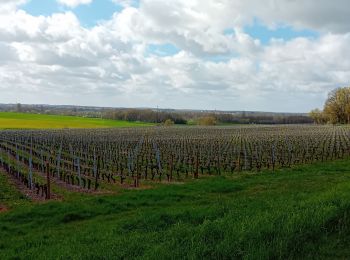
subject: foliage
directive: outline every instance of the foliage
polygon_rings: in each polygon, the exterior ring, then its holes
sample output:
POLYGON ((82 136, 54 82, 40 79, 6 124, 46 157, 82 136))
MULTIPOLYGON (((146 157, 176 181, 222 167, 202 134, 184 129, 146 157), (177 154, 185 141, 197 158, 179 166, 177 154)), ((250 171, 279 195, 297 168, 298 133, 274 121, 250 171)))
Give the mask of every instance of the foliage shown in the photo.
POLYGON ((204 116, 206 117, 202 117, 198 119, 198 124, 204 126, 212 126, 217 124, 216 118, 213 116, 204 116))
POLYGON ((327 123, 327 118, 323 112, 324 111, 322 111, 318 109, 316 109, 312 110, 309 114, 309 116, 313 119, 316 124, 323 124, 327 123))
POLYGON ((277 114, 265 113, 261 112, 257 113, 251 112, 248 116, 247 113, 237 114, 224 113, 208 114, 208 116, 214 116, 217 122, 221 124, 308 124, 312 123, 312 119, 308 116, 304 115, 283 114, 277 114))
POLYGON ((163 122, 168 119, 172 120, 176 124, 185 124, 188 122, 180 114, 148 109, 126 109, 122 110, 116 109, 105 111, 102 115, 103 118, 115 120, 124 120, 133 122, 134 121, 146 122, 155 123, 159 123, 163 122))
POLYGON ((338 88, 330 92, 326 101, 324 107, 323 111, 316 110, 310 111, 310 115, 316 123, 324 123, 326 122, 334 124, 350 124, 350 87, 344 87, 342 88, 338 88))
POLYGON ((139 109, 117 108, 108 108, 96 107, 48 105, 10 104, 0 104, 0 112, 18 112, 20 107, 21 112, 25 113, 38 114, 56 115, 75 116, 93 118, 100 118, 116 120, 126 120, 132 122, 136 121, 154 123, 161 123, 170 118, 177 124, 190 124, 199 117, 214 116, 219 124, 306 124, 314 122, 309 116, 298 113, 271 113, 267 112, 239 111, 215 111, 215 113, 208 111, 186 110, 164 109, 139 109))
POLYGON ((170 119, 167 119, 166 121, 165 119, 164 126, 170 126, 174 125, 174 121, 170 119))
POLYGON ((346 87, 348 88, 339 88, 335 90, 330 93, 324 107, 324 113, 331 123, 339 123, 343 124, 346 123, 350 123, 350 87, 346 87))

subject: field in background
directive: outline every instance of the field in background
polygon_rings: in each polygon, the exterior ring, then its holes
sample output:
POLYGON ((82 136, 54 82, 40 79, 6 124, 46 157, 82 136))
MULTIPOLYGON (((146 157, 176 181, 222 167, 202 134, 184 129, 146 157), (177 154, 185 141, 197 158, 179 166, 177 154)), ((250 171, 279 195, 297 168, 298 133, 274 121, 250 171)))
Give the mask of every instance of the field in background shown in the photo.
POLYGON ((0 112, 0 129, 51 129, 74 128, 100 128, 123 127, 147 126, 151 126, 152 124, 133 122, 122 121, 108 120, 93 118, 86 118, 71 116, 48 115, 36 114, 18 113, 4 112, 0 112))

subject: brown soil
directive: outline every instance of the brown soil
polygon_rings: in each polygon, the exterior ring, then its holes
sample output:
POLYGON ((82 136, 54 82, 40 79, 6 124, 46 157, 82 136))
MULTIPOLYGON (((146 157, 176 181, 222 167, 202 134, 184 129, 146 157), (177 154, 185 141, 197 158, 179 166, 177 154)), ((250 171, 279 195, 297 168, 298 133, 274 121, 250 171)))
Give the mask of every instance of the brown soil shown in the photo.
MULTIPOLYGON (((40 194, 37 194, 35 189, 33 190, 30 189, 16 178, 15 177, 11 175, 6 173, 5 171, 1 169, 0 171, 6 176, 7 176, 9 183, 13 185, 18 190, 26 197, 33 201, 38 202, 46 201, 46 198, 39 193, 40 194)), ((59 200, 61 199, 58 195, 51 192, 51 200, 59 200)))
MULTIPOLYGON (((51 177, 50 183, 53 184, 53 183, 67 190, 72 192, 76 192, 92 194, 108 194, 112 192, 97 190, 96 192, 93 188, 89 190, 88 190, 75 185, 69 184, 57 178, 51 176, 50 179, 51 177)), ((9 176, 20 190, 21 191, 25 191, 25 195, 27 195, 35 201, 42 201, 46 199, 40 196, 42 195, 37 195, 35 190, 31 190, 29 189, 19 181, 15 178, 7 174, 5 175, 9 176)), ((43 178, 46 179, 46 173, 44 173, 34 168, 33 170, 33 174, 35 174, 39 175, 43 178)), ((51 200, 54 199, 59 199, 57 195, 53 194, 51 190, 51 200)), ((21 163, 24 167, 28 166, 21 162, 21 163)), ((14 159, 16 158, 12 156, 10 156, 14 159)), ((6 171, 1 170, 4 172, 6 171)))
POLYGON ((0 214, 5 212, 8 211, 8 208, 4 207, 6 206, 0 205, 0 214))
MULTIPOLYGON (((108 192, 100 190, 95 191, 93 187, 90 190, 82 188, 76 185, 69 184, 57 178, 55 178, 51 177, 51 182, 53 182, 60 187, 64 188, 69 191, 76 192, 86 193, 93 194, 107 194, 111 192, 108 192)), ((37 173, 44 177, 46 176, 40 172, 35 172, 37 173)))

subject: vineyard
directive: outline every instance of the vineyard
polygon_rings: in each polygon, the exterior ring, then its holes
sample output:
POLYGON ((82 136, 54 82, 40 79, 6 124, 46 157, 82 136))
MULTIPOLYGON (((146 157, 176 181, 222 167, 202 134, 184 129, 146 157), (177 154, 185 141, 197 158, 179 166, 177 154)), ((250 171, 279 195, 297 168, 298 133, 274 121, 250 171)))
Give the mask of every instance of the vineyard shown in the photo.
POLYGON ((39 196, 49 199, 53 196, 50 187, 51 183, 71 190, 85 192, 97 192, 111 190, 116 186, 127 188, 140 187, 144 184, 156 182, 179 182, 191 178, 196 179, 206 175, 236 174, 237 172, 252 171, 257 172, 267 169, 273 171, 277 168, 291 167, 295 165, 343 158, 349 156, 350 150, 350 128, 343 126, 246 126, 242 127, 186 127, 180 128, 154 127, 146 128, 62 130, 14 131, 0 131, 0 165, 5 171, 39 196))

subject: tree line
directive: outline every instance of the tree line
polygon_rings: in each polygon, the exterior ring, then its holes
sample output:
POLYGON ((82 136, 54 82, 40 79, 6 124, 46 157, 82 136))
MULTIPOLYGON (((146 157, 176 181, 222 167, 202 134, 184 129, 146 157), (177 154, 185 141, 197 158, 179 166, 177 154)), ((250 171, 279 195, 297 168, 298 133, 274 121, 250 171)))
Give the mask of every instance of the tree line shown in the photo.
POLYGON ((113 109, 102 112, 101 117, 105 119, 120 120, 132 121, 136 121, 152 123, 163 123, 168 120, 170 120, 176 124, 186 124, 187 120, 181 115, 177 113, 166 112, 162 112, 157 110, 156 111, 149 109, 113 109))
POLYGON ((320 124, 325 124, 329 123, 334 124, 350 124, 350 87, 343 87, 335 89, 329 93, 326 102, 325 102, 323 110, 317 109, 312 110, 309 115, 313 119, 315 123, 320 124))
POLYGON ((167 122, 168 125, 170 121, 176 124, 185 124, 206 125, 229 124, 308 124, 314 121, 308 116, 304 115, 284 114, 286 115, 280 114, 271 115, 260 113, 255 114, 253 113, 248 114, 245 112, 240 113, 210 112, 185 111, 177 112, 169 112, 147 109, 126 109, 122 110, 119 109, 109 110, 102 112, 102 118, 116 120, 137 121, 153 123, 163 123, 167 122))
POLYGON ((169 125, 176 124, 213 125, 222 124, 307 124, 313 123, 315 120, 306 114, 273 113, 263 112, 235 111, 228 112, 226 111, 210 111, 188 110, 159 109, 115 108, 92 107, 76 106, 42 105, 14 104, 0 104, 0 111, 46 114, 57 115, 65 115, 105 119, 118 120, 135 121, 152 123, 169 125))

